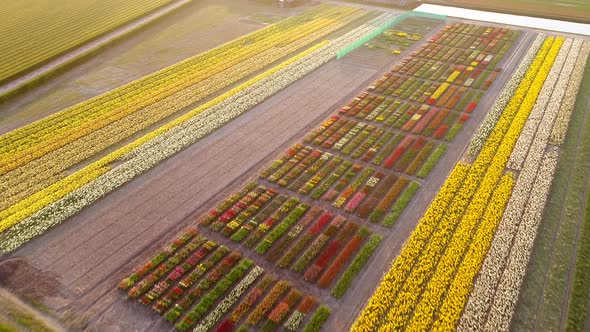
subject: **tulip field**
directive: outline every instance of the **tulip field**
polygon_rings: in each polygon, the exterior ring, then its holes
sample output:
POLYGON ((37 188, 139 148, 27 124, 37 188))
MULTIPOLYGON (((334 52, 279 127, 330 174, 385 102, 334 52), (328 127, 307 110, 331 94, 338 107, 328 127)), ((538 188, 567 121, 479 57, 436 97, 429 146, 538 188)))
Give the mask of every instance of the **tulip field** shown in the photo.
POLYGON ((195 331, 208 331, 217 326, 217 331, 231 331, 242 323, 252 327, 258 326, 264 329, 276 329, 282 326, 289 331, 299 330, 317 306, 317 299, 299 290, 288 281, 281 279, 242 255, 199 234, 196 229, 190 229, 177 237, 174 241, 158 252, 146 263, 120 282, 119 288, 128 292, 130 298, 137 299, 143 304, 151 306, 153 310, 162 315, 180 331, 186 331, 193 327, 195 331))
MULTIPOLYGON (((345 296, 349 286, 362 282, 355 278, 366 269, 384 236, 403 212, 462 127, 478 109, 476 100, 493 84, 492 74, 501 72, 496 66, 520 34, 512 30, 456 23, 443 27, 422 46, 313 129, 261 169, 254 180, 229 196, 214 208, 196 218, 195 227, 201 232, 217 239, 229 248, 239 248, 241 255, 287 277, 285 282, 296 282, 339 299, 345 296), (476 81, 483 82, 492 79, 488 84, 476 85, 476 81), (435 72, 446 74, 439 77, 435 72)), ((214 283, 197 280, 205 275, 202 268, 196 269, 187 245, 187 254, 166 264, 166 257, 146 263, 118 285, 130 297, 151 308, 179 330, 203 326, 225 331, 242 324, 252 328, 260 327, 261 315, 254 319, 248 313, 252 306, 238 307, 239 315, 230 314, 231 304, 211 320, 204 318, 214 308, 200 304, 210 302, 199 284, 212 288, 214 283), (146 267, 163 271, 149 275, 146 267)), ((488 154, 471 165, 460 162, 443 188, 444 196, 436 198, 437 210, 426 213, 435 221, 445 209, 458 205, 452 211, 459 214, 465 208, 475 211, 466 215, 461 232, 467 234, 477 227, 479 215, 486 215, 486 232, 481 232, 483 246, 499 222, 501 214, 487 212, 485 204, 489 198, 504 208, 517 182, 512 172, 502 176, 503 166, 493 173, 487 171, 489 163, 508 163, 492 157, 505 132, 495 131, 497 138, 485 150, 488 154), (469 198, 476 190, 483 201, 469 205, 469 198), (477 182, 494 180, 496 184, 478 188, 477 182), (461 187, 464 180, 477 185, 461 187)), ((533 58, 542 41, 544 47, 535 68, 541 67, 547 53, 559 51, 564 39, 548 38, 546 42, 540 36, 528 56, 533 58)), ((442 221, 449 224, 440 241, 452 235, 451 229, 461 215, 449 215, 442 221)), ((290 303, 285 310, 292 310, 301 296, 292 301, 286 289, 276 296, 290 303)), ((411 314, 413 308, 407 300, 392 307, 411 314)), ((438 245, 412 252, 435 256, 438 245)), ((457 251, 469 247, 469 237, 465 236, 457 246, 457 251)), ((511 113, 501 124, 508 127, 515 116, 511 113)), ((274 288, 269 286, 258 292, 262 298, 265 291, 272 295, 274 288)), ((392 319, 400 317, 392 311, 383 313, 392 319)), ((408 321, 396 327, 402 329, 412 318, 406 314, 408 321)), ((448 275, 440 275, 444 282, 451 282, 448 275)), ((511 154, 501 150, 506 160, 511 154)), ((272 321, 273 329, 282 321, 272 321)), ((413 319, 413 324, 428 322, 413 319)), ((197 251, 201 241, 192 247, 197 251)), ((438 298, 445 294, 433 293, 438 298)), ((231 269, 222 265, 224 271, 231 269)), ((435 292, 446 289, 438 287, 435 292)))
MULTIPOLYGON (((267 12, 284 18, 250 33, 9 132, 0 135, 0 258, 16 261, 4 269, 0 260, 0 283, 10 289, 14 283, 44 278, 38 288, 49 287, 44 303, 59 316, 79 316, 84 330, 165 331, 355 331, 582 331, 590 329, 590 262, 590 115, 590 40, 585 37, 472 21, 414 11, 380 10, 367 6, 308 3, 295 10, 274 7, 267 12), (375 38, 399 44, 396 50, 376 44, 375 38)), ((109 18, 97 14, 89 26, 74 33, 75 24, 48 27, 46 35, 11 37, 23 47, 0 54, 0 82, 122 23, 171 2, 161 0, 142 7, 132 0, 109 18), (46 46, 26 53, 27 37, 46 46)), ((247 24, 248 16, 229 16, 221 25, 247 24)), ((94 6, 91 0, 83 0, 75 6, 94 6)))
MULTIPOLYGON (((182 141, 199 139, 188 137, 180 132, 195 121, 200 131, 191 130, 192 134, 202 137, 248 109, 245 105, 254 105, 326 62, 335 51, 350 40, 388 19, 387 13, 377 17, 329 43, 320 39, 355 24, 360 24, 374 15, 360 9, 332 6, 319 6, 301 15, 292 17, 196 56, 1 136, 0 167, 1 188, 0 213, 1 250, 12 250, 66 218, 75 211, 108 192, 133 175, 113 165, 123 160, 135 159, 140 155, 139 149, 152 147, 167 139, 166 135, 180 134, 186 137, 182 141), (229 87, 279 61, 303 47, 308 49, 301 52, 198 107, 194 107, 198 102, 229 87), (222 117, 214 113, 233 103, 233 112, 223 111, 222 117), (101 188, 92 190, 90 196, 81 193, 92 184, 101 188), (218 124, 203 118, 214 116, 218 124)), ((159 162, 143 160, 128 164, 137 172, 138 163, 148 168, 159 162)), ((158 160, 182 149, 176 139, 177 146, 158 160)))
POLYGON ((464 158, 455 167, 419 222, 416 228, 353 326, 352 331, 392 330, 453 330, 468 331, 491 330, 509 330, 523 280, 559 159, 559 142, 567 129, 581 76, 587 63, 589 43, 582 40, 539 34, 509 81, 503 89, 472 140, 464 158))

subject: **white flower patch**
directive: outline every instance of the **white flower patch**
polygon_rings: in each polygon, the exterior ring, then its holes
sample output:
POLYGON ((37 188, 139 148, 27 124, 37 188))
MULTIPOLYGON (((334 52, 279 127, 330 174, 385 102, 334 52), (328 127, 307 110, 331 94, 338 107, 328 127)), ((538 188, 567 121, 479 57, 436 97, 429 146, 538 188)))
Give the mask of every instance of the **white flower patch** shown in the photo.
POLYGON ((569 124, 571 114, 574 108, 588 58, 590 51, 590 42, 584 42, 577 60, 568 86, 560 108, 559 113, 555 122, 550 139, 551 144, 561 145, 565 138, 569 124))
POLYGON ((217 307, 208 314, 199 325, 194 328, 193 332, 206 332, 213 328, 218 321, 237 300, 243 295, 259 276, 263 273, 264 269, 259 266, 255 266, 232 290, 217 306, 217 307))
POLYGON ((542 166, 536 179, 530 199, 522 219, 509 257, 496 292, 487 322, 484 329, 486 331, 508 331, 517 301, 521 285, 525 275, 527 266, 542 216, 545 204, 550 193, 551 186, 555 170, 557 166, 558 155, 555 150, 545 154, 543 159, 542 166))
POLYGON ((306 315, 303 313, 297 310, 295 310, 285 323, 284 325, 285 329, 289 330, 290 331, 296 331, 299 327, 303 321, 306 315))

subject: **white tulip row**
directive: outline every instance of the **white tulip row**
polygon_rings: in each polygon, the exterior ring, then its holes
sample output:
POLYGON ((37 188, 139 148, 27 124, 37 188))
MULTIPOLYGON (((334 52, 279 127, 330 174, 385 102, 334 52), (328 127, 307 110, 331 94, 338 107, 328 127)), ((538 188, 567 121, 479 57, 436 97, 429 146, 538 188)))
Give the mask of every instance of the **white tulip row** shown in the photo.
POLYGON ((561 145, 565 138, 567 131, 571 114, 574 108, 586 65, 590 52, 590 41, 584 42, 576 62, 571 79, 560 108, 559 114, 554 125, 553 131, 551 135, 550 142, 556 145, 561 145))
POLYGON ((530 47, 517 68, 496 99, 492 107, 484 119, 478 130, 471 139, 468 151, 468 158, 473 159, 478 155, 486 141, 512 97, 528 70, 538 51, 542 45, 546 36, 543 34, 539 34, 530 47))
POLYGON ((558 159, 557 151, 553 150, 545 154, 531 194, 531 198, 527 206, 514 241, 510 255, 499 285, 494 298, 494 302, 491 308, 490 313, 483 331, 509 331, 511 321, 518 298, 521 285, 524 278, 536 235, 543 213, 546 201, 550 193, 551 186, 558 159))
MULTIPOLYGON (((539 124, 536 134, 530 143, 530 147, 512 194, 485 259, 458 326, 459 331, 481 330, 485 326, 488 312, 494 300, 498 296, 496 292, 497 286, 501 281, 505 263, 511 254, 510 248, 528 204, 537 204, 533 201, 539 197, 534 195, 534 184, 542 176, 542 172, 538 171, 542 164, 544 155, 552 129, 552 125, 558 113, 560 100, 555 99, 550 102, 539 124)), ((566 60, 554 94, 563 96, 564 85, 561 80, 566 82, 576 62, 576 58, 571 59, 566 53, 566 60)), ((573 56, 579 52, 579 43, 573 43, 569 54, 573 56)), ((554 66, 560 66, 556 59, 554 66)), ((546 180, 551 181, 552 177, 546 180)))
POLYGON ((217 306, 217 307, 206 316, 203 321, 196 326, 193 331, 196 332, 206 332, 213 328, 216 323, 220 320, 227 311, 249 288, 264 271, 264 269, 259 266, 255 266, 232 290, 217 306))
POLYGON ((125 157, 125 162, 66 196, 49 205, 0 234, 0 251, 9 252, 65 220, 85 207, 166 159, 191 145, 255 106, 334 58, 338 50, 392 20, 394 16, 390 14, 383 14, 327 44, 317 50, 240 91, 222 102, 205 110, 192 118, 138 147, 125 157))
POLYGON ((565 40, 545 81, 533 108, 510 156, 508 167, 515 170, 521 170, 523 164, 529 149, 531 143, 534 138, 541 120, 549 108, 549 102, 557 100, 558 104, 557 109, 559 109, 559 103, 560 103, 570 78, 571 72, 579 51, 580 43, 576 44, 576 49, 570 52, 572 46, 573 40, 569 38, 565 40), (570 66, 564 67, 567 58, 570 66))
POLYGON ((296 331, 299 327, 305 318, 305 314, 297 310, 295 310, 285 323, 284 326, 286 330, 292 331, 296 331))

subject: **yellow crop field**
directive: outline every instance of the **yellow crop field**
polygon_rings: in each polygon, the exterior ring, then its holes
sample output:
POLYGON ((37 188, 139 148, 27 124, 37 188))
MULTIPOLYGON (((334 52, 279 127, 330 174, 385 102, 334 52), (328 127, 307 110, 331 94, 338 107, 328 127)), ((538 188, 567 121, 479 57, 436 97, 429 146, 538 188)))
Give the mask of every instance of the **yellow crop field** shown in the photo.
POLYGON ((68 0, 53 1, 49 0, 23 0, 3 3, 0 13, 2 18, 0 22, 0 82, 12 78, 53 58, 85 43, 173 1, 174 0, 130 0, 126 1, 68 0))

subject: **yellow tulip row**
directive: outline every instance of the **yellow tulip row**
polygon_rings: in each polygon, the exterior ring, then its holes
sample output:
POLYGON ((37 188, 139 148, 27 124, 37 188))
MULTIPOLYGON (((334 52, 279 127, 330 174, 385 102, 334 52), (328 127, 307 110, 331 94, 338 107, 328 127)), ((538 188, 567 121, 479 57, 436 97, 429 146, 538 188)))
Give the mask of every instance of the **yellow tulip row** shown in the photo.
MULTIPOLYGON (((429 327, 433 322, 435 313, 438 309, 441 302, 458 266, 462 263, 461 259, 466 251, 470 248, 473 234, 480 227, 479 223, 487 207, 488 211, 491 209, 496 213, 493 217, 497 217, 496 224, 499 220, 504 212, 504 204, 501 209, 496 206, 498 202, 493 199, 489 201, 496 187, 496 183, 502 174, 504 167, 501 166, 500 162, 496 163, 497 159, 507 160, 504 157, 497 156, 486 175, 468 208, 452 235, 452 241, 442 256, 433 274, 428 276, 430 278, 420 301, 414 309, 414 315, 410 321, 408 326, 408 330, 419 330, 425 327, 429 327)), ((506 198, 502 197, 502 201, 505 204, 510 196, 509 192, 506 198)), ((467 285, 462 285, 467 287, 471 286, 472 281, 467 285)))
POLYGON ((492 202, 486 212, 467 252, 463 261, 449 287, 446 295, 432 326, 432 331, 450 331, 454 330, 467 301, 473 285, 473 282, 482 265, 508 201, 511 196, 512 189, 514 185, 514 177, 512 173, 508 173, 502 179, 492 198, 492 202))
POLYGON ((0 212, 0 232, 5 230, 38 211, 44 207, 58 200, 107 172, 113 162, 123 157, 134 149, 177 126, 182 124, 203 111, 229 98, 239 92, 249 87, 295 62, 312 53, 329 42, 324 41, 316 45, 255 77, 176 119, 145 135, 133 142, 117 150, 98 160, 69 176, 60 180, 13 205, 9 208, 0 212))
MULTIPOLYGON (((429 239, 432 232, 417 236, 422 230, 422 225, 432 221, 423 218, 401 253, 353 327, 356 331, 373 331, 382 324, 384 310, 391 308, 384 322, 388 323, 380 329, 384 331, 400 330, 406 327, 419 330, 431 325, 441 300, 465 251, 469 248, 471 236, 486 208, 488 201, 502 174, 512 150, 561 46, 563 39, 548 38, 544 43, 505 111, 483 147, 482 151, 467 174, 465 182, 458 192, 446 202, 448 207, 440 211, 439 217, 444 216, 427 245, 420 243, 414 248, 414 237, 429 239), (419 253, 410 260, 406 258, 406 253, 419 253), (452 237, 452 241, 446 254, 445 249, 452 237), (387 278, 394 275, 399 278, 387 278), (426 286, 426 292, 420 297, 426 286), (382 289, 387 287, 388 293, 382 289), (439 259, 442 259, 438 269, 439 259), (396 292, 401 289, 396 298, 396 292), (455 234, 464 234, 464 237, 455 234)), ((430 207, 438 205, 434 200, 430 207)), ((456 167, 465 167, 460 162, 456 167)))
POLYGON ((403 282, 411 272, 412 266, 417 258, 420 257, 424 248, 427 244, 431 235, 435 230, 442 216, 448 207, 453 198, 461 187, 470 167, 468 164, 458 163, 453 170, 436 196, 400 254, 393 263, 392 267, 384 276, 373 295, 364 309, 353 325, 351 330, 355 332, 360 332, 373 331, 380 325, 383 318, 393 303, 395 297, 403 282))
MULTIPOLYGON (((386 331, 402 329, 409 321, 417 305, 421 295, 428 281, 432 277, 440 258, 446 256, 445 249, 452 239, 458 225, 468 231, 472 231, 484 211, 493 190, 502 173, 522 128, 538 94, 530 87, 525 99, 534 98, 530 108, 526 107, 516 107, 512 110, 506 110, 471 168, 464 185, 453 200, 437 230, 433 235, 425 251, 416 264, 411 274, 407 279, 403 287, 386 319, 387 324, 382 330, 386 331)), ((425 303, 420 310, 432 313, 436 307, 425 303)), ((552 65, 553 61, 542 53, 539 58, 552 65)), ((463 252, 469 243, 461 243, 458 249, 463 252)), ((536 76, 544 81, 547 75, 543 75, 540 70, 536 76)), ((443 294, 432 295, 438 301, 443 294)))
MULTIPOLYGON (((3 200, 0 204, 0 210, 4 209, 27 196, 64 177, 64 171, 80 162, 117 143, 135 133, 148 127, 181 109, 191 105, 195 99, 206 97, 214 86, 221 88, 273 62, 283 54, 291 52, 304 46, 317 39, 317 34, 322 36, 329 32, 339 28, 351 20, 357 19, 358 15, 352 15, 348 20, 342 20, 337 24, 332 24, 315 34, 309 34, 282 48, 273 50, 273 54, 263 54, 243 62, 243 73, 235 71, 220 73, 195 85, 198 89, 191 88, 173 96, 168 102, 162 101, 129 115, 123 119, 99 129, 92 131, 87 135, 61 148, 54 150, 11 172, 0 176, 0 183, 2 183, 3 200)), ((24 160, 27 156, 15 159, 19 161, 24 160)), ((93 124, 98 127, 103 124, 93 124)), ((36 152, 43 153, 41 149, 36 152)))
POLYGON ((437 90, 433 93, 431 97, 434 99, 436 99, 440 97, 448 88, 450 85, 450 84, 446 82, 442 84, 441 85, 437 90))
POLYGON ((81 123, 90 123, 124 107, 141 108, 177 92, 199 81, 226 69, 251 57, 257 52, 261 52, 283 44, 283 34, 299 31, 305 31, 304 25, 309 26, 320 20, 335 19, 357 11, 354 9, 323 6, 317 10, 313 10, 308 13, 288 19, 218 47, 139 79, 41 120, 0 137, 0 159, 4 158, 6 154, 28 147, 32 144, 43 142, 53 135, 79 128, 81 123))

